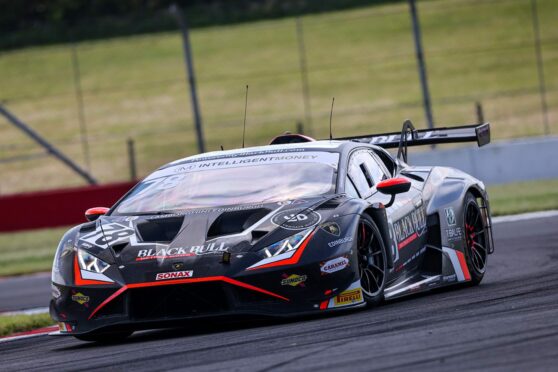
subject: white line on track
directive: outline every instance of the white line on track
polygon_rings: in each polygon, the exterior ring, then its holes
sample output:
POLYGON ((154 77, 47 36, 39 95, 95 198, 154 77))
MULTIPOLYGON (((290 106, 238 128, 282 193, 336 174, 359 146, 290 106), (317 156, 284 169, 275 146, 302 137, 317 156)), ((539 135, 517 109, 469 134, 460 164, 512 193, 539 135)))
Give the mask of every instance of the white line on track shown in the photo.
POLYGON ((522 221, 527 220, 531 220, 544 218, 557 217, 558 215, 558 210, 548 210, 550 211, 545 211, 526 213, 514 215, 501 216, 497 217, 493 217, 492 220, 493 224, 522 221))

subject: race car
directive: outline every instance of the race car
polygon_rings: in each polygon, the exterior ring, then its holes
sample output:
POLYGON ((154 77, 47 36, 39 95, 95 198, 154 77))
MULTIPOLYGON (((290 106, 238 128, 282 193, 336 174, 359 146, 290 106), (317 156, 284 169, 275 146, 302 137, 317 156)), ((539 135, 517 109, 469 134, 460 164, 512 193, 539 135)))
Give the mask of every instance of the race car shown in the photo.
POLYGON ((276 137, 270 145, 205 153, 172 162, 158 169, 136 185, 111 208, 92 208, 86 211, 88 222, 70 229, 62 238, 55 255, 52 271, 52 297, 49 314, 59 323, 60 333, 89 341, 112 341, 125 338, 137 330, 173 326, 182 321, 196 318, 248 316, 291 316, 360 308, 407 295, 455 284, 479 284, 485 275, 487 256, 494 251, 488 195, 481 181, 456 169, 441 167, 415 167, 407 164, 408 146, 474 141, 481 147, 490 141, 489 123, 418 131, 407 120, 401 132, 317 141, 303 135, 287 134, 276 137), (385 149, 398 148, 396 156, 385 149))

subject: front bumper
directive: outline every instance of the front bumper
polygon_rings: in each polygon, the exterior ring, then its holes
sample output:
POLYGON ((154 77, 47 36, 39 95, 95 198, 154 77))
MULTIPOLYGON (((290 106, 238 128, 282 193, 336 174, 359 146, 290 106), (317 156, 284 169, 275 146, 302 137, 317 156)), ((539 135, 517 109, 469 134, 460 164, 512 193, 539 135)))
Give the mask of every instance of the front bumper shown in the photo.
POLYGON ((61 333, 73 335, 84 334, 116 328, 123 328, 136 330, 171 325, 183 320, 211 317, 243 315, 274 316, 291 316, 345 308, 363 306, 364 302, 357 297, 349 301, 333 301, 348 288, 360 288, 356 272, 351 268, 326 276, 320 275, 319 271, 308 274, 297 274, 312 272, 307 268, 291 269, 286 272, 284 268, 280 270, 267 270, 263 273, 253 274, 236 279, 223 276, 184 279, 127 284, 123 286, 62 286, 55 284, 60 295, 50 301, 50 313, 53 319, 61 323, 61 333), (294 276, 295 280, 283 280, 294 276))

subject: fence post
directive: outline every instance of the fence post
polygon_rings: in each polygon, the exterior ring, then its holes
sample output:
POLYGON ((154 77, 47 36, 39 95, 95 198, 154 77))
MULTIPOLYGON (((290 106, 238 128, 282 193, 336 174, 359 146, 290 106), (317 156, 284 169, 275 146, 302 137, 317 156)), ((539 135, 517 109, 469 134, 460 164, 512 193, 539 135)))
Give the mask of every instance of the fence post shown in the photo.
POLYGON ((132 138, 128 138, 127 143, 128 157, 129 161, 130 179, 134 182, 137 178, 136 160, 135 147, 135 143, 133 139, 132 138))
POLYGON ((0 105, 0 114, 4 116, 10 123, 23 132, 34 141, 45 149, 49 153, 56 157, 63 163, 79 175, 90 184, 93 185, 97 184, 96 179, 90 174, 65 155, 30 127, 19 119, 6 109, 0 105))
POLYGON ((203 134, 201 112, 200 114, 194 69, 192 58, 192 52, 190 46, 189 34, 187 22, 179 6, 176 3, 171 5, 170 11, 176 18, 180 28, 182 36, 184 57, 186 64, 186 72, 191 94, 191 100, 198 145, 199 154, 205 152, 205 146, 203 134))
POLYGON ((81 77, 80 68, 76 45, 72 42, 71 46, 71 50, 73 74, 74 87, 78 111, 78 117, 80 128, 80 134, 81 140, 84 159, 87 171, 91 172, 90 155, 87 129, 84 110, 84 103, 81 82, 81 77))
POLYGON ((484 117, 483 108, 481 102, 477 101, 475 104, 477 120, 478 125, 479 124, 484 123, 484 117))
POLYGON ((537 69, 539 84, 539 90, 541 102, 541 107, 545 134, 548 135, 550 132, 549 127, 548 112, 546 96, 546 86, 545 81, 543 60, 541 46, 540 37, 539 22, 537 4, 537 0, 531 0, 531 11, 533 28, 534 36, 535 52, 537 64, 537 69))
POLYGON ((304 128, 303 123, 299 121, 299 122, 296 123, 296 132, 299 134, 304 134, 304 128))
POLYGON ((302 88, 304 108, 305 114, 305 119, 307 127, 309 134, 312 134, 312 118, 309 87, 307 67, 306 56, 306 50, 304 41, 304 37, 303 26, 301 18, 297 16, 296 21, 296 26, 298 46, 302 88))
POLYGON ((410 11, 411 15, 414 39, 420 80, 422 89, 423 101, 428 128, 432 129, 434 125, 428 82, 426 68, 422 46, 420 26, 416 7, 415 0, 409 0, 410 11))

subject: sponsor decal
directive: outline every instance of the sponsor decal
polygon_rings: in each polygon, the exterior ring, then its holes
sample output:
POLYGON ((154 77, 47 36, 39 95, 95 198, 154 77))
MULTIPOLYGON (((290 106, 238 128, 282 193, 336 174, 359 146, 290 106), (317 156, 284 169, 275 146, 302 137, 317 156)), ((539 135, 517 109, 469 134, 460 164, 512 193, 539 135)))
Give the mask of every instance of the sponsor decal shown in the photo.
POLYGON ((253 205, 242 205, 229 207, 215 208, 195 209, 186 211, 179 215, 191 215, 200 214, 215 213, 219 213, 235 211, 239 211, 262 208, 265 204, 255 204, 253 205))
POLYGON ((456 219, 455 214, 453 208, 445 208, 444 210, 445 212, 447 224, 450 226, 452 226, 456 224, 456 219))
POLYGON ((361 288, 357 288, 355 289, 347 290, 338 295, 334 298, 334 305, 336 306, 340 306, 352 304, 361 302, 363 301, 363 297, 361 288))
POLYGON ((72 332, 72 325, 69 323, 60 322, 58 323, 59 327, 59 331, 62 332, 72 332))
POLYGON ((235 168, 265 164, 296 163, 321 163, 336 166, 340 154, 320 151, 306 152, 297 151, 299 152, 279 153, 267 153, 259 155, 252 155, 240 154, 227 158, 200 158, 175 164, 157 171, 146 178, 146 182, 161 178, 184 173, 215 169, 235 168))
POLYGON ((320 264, 320 270, 322 275, 330 274, 344 269, 345 268, 349 265, 349 261, 348 256, 341 256, 325 262, 321 263, 320 264))
POLYGON ((178 271, 174 272, 158 273, 155 278, 158 282, 158 280, 179 279, 186 278, 191 278, 193 275, 193 270, 189 270, 187 271, 178 271))
POLYGON ((305 287, 305 283, 307 279, 307 275, 299 275, 293 274, 289 275, 287 274, 283 274, 283 278, 281 281, 281 285, 286 286, 284 285, 288 285, 294 287, 305 287))
POLYGON ((346 237, 339 239, 333 241, 328 243, 328 245, 331 249, 332 248, 341 244, 354 241, 352 236, 346 236, 346 237))
POLYGON ((398 250, 400 250, 411 243, 419 237, 423 235, 426 230, 426 217, 424 208, 423 207, 414 210, 410 213, 400 219, 393 224, 396 242, 398 242, 398 250))
POLYGON ((78 292, 76 293, 74 293, 71 297, 72 301, 76 302, 81 305, 87 305, 90 300, 90 297, 83 294, 84 293, 78 292))
POLYGON ((185 257, 198 256, 210 254, 220 254, 228 251, 228 247, 226 247, 224 241, 219 245, 212 243, 211 244, 188 247, 161 248, 159 249, 149 249, 139 250, 137 254, 136 261, 140 261, 156 259, 163 259, 185 257))
POLYGON ((172 268, 175 270, 180 270, 184 268, 184 263, 180 262, 177 262, 172 264, 172 268))
POLYGON ((128 240, 129 237, 134 234, 134 230, 128 226, 122 224, 116 223, 111 223, 107 224, 102 224, 101 228, 81 237, 80 236, 80 240, 97 246, 104 247, 108 244, 112 245, 123 241, 128 240))
POLYGON ((463 233, 463 229, 460 227, 456 227, 454 228, 446 229, 446 234, 448 242, 460 240, 463 240, 464 236, 463 233))
POLYGON ((340 228, 338 224, 334 222, 326 222, 319 227, 323 228, 321 229, 328 233, 338 237, 340 236, 340 228))
POLYGON ((314 226, 319 223, 321 219, 321 215, 318 213, 310 210, 306 210, 303 208, 299 208, 297 209, 292 209, 280 212, 274 215, 271 220, 273 224, 289 230, 298 230, 308 228, 314 226))
POLYGON ((404 262, 400 264, 396 267, 395 271, 399 271, 402 269, 417 258, 421 255, 426 251, 426 247, 424 247, 419 250, 419 251, 416 252, 404 262))
POLYGON ((442 281, 445 282, 453 282, 457 280, 457 278, 456 274, 452 274, 452 275, 443 276, 442 281))
POLYGON ((304 200, 284 200, 286 201, 281 201, 277 202, 277 205, 282 206, 288 205, 292 205, 303 204, 307 202, 304 200))

